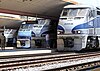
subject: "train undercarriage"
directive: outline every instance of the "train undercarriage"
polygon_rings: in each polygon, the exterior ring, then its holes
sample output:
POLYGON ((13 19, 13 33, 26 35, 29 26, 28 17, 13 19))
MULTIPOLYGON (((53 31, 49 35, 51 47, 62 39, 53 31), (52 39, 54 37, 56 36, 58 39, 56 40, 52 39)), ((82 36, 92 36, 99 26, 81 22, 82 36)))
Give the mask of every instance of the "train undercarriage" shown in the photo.
POLYGON ((95 36, 81 35, 73 35, 75 36, 69 35, 58 35, 57 38, 58 38, 57 41, 57 50, 60 51, 76 51, 87 50, 96 49, 100 48, 100 36, 95 36))

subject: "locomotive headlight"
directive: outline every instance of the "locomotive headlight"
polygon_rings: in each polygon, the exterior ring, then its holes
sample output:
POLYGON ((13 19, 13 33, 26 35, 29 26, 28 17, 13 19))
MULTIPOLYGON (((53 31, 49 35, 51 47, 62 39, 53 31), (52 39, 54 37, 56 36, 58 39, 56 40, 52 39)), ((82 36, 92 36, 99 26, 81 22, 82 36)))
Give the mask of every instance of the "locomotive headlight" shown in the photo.
POLYGON ((65 33, 61 30, 58 30, 57 33, 58 34, 62 34, 65 33))
POLYGON ((18 39, 17 41, 17 45, 20 45, 21 43, 18 39))
POLYGON ((92 40, 88 39, 87 41, 90 42, 92 40))
POLYGON ((58 31, 57 34, 60 34, 60 31, 58 31))
POLYGON ((82 32, 79 30, 76 32, 79 34, 82 32))
POLYGON ((32 37, 35 37, 35 34, 32 34, 32 37))
POLYGON ((74 30, 73 33, 76 34, 81 34, 81 31, 79 30, 74 30))

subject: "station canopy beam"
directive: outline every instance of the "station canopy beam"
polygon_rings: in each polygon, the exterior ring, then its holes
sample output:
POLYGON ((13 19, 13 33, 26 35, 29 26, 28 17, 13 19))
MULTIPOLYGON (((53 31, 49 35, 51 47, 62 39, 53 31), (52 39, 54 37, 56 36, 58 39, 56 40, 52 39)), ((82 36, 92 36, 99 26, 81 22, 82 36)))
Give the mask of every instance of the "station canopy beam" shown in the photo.
POLYGON ((76 4, 78 3, 71 0, 0 0, 0 12, 3 13, 7 13, 20 15, 24 16, 22 15, 29 16, 36 16, 37 14, 37 17, 44 18, 57 19, 59 16, 64 6, 70 4, 76 4))

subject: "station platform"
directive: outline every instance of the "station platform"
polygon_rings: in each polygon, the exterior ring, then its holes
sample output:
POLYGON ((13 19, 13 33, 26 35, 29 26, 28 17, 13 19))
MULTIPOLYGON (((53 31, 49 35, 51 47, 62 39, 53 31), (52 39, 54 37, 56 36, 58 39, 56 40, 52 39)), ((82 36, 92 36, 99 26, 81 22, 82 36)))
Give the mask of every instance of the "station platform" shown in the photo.
POLYGON ((1 50, 1 47, 0 50, 0 56, 7 56, 20 55, 24 55, 33 54, 37 54, 50 53, 54 52, 54 50, 53 49, 41 48, 37 48, 23 49, 17 49, 13 47, 5 47, 5 50, 1 50))

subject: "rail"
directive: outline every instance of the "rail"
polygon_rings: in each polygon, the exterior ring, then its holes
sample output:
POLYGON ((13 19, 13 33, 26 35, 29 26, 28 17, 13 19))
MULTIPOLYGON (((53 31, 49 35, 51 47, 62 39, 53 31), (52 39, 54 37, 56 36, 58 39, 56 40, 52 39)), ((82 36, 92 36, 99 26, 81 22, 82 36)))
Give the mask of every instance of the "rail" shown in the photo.
POLYGON ((89 53, 75 54, 68 55, 66 54, 57 54, 53 55, 39 56, 35 57, 37 56, 33 57, 35 56, 31 57, 21 58, 10 59, 6 60, 8 59, 2 60, 1 59, 0 66, 0 70, 7 70, 11 71, 9 70, 14 70, 16 71, 18 69, 24 69, 22 70, 27 69, 31 68, 30 69, 35 71, 44 70, 48 70, 61 68, 66 67, 66 68, 70 66, 76 66, 74 65, 84 64, 92 62, 100 61, 100 54, 99 52, 95 52, 91 53, 93 52, 89 53))

